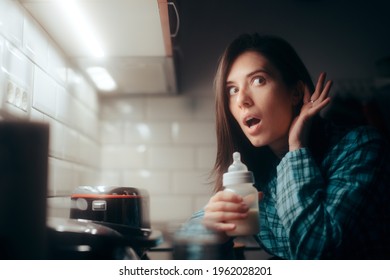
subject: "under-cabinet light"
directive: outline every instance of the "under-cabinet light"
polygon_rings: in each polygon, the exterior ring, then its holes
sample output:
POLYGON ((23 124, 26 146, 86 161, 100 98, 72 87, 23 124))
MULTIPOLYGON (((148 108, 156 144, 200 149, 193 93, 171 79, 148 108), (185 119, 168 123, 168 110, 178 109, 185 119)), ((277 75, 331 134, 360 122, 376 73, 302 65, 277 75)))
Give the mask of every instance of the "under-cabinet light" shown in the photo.
POLYGON ((86 69, 86 71, 99 90, 106 91, 110 91, 115 90, 117 86, 115 82, 111 76, 105 68, 101 67, 91 67, 86 69))

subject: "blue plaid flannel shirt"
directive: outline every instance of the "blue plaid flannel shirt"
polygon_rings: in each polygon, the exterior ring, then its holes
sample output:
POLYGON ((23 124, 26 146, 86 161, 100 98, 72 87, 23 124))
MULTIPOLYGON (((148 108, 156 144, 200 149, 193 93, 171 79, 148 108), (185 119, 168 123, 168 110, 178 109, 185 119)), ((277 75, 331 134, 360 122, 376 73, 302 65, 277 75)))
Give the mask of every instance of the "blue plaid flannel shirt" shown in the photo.
MULTIPOLYGON (((390 217, 389 213, 390 199, 389 160, 386 143, 374 128, 363 126, 352 130, 342 137, 332 146, 319 166, 315 161, 308 147, 289 152, 282 158, 277 167, 275 175, 266 186, 261 187, 265 194, 263 200, 259 203, 261 228, 256 237, 264 249, 273 255, 285 259, 341 259, 390 258, 390 217)), ((198 219, 202 216, 201 212, 193 216, 198 219)))

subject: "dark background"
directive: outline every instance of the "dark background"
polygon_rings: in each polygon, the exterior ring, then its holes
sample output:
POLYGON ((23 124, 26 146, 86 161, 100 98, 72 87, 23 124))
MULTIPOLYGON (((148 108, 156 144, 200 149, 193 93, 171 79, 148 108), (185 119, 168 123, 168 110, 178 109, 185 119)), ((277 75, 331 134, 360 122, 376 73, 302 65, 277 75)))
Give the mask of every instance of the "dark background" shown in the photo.
MULTIPOLYGON (((380 0, 363 1, 341 0, 208 0, 175 0, 180 14, 180 28, 178 36, 174 40, 174 55, 177 62, 177 69, 179 94, 194 95, 212 95, 212 83, 218 59, 227 44, 239 34, 256 32, 281 36, 292 44, 306 64, 314 80, 321 71, 326 71, 331 79, 338 81, 374 80, 379 77, 376 63, 380 60, 390 56, 390 1, 380 0)), ((171 25, 175 25, 174 15, 170 11, 171 19, 171 25)))

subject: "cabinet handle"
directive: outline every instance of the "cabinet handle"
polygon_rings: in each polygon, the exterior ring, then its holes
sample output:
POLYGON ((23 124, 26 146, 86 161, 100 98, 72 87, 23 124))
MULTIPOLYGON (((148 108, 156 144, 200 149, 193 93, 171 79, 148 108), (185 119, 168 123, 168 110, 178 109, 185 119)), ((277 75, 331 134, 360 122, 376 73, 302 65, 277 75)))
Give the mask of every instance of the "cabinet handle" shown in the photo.
POLYGON ((178 35, 180 24, 180 17, 177 9, 174 3, 172 2, 168 2, 167 4, 172 6, 175 12, 177 21, 176 28, 175 32, 174 33, 170 35, 173 39, 174 38, 178 35))

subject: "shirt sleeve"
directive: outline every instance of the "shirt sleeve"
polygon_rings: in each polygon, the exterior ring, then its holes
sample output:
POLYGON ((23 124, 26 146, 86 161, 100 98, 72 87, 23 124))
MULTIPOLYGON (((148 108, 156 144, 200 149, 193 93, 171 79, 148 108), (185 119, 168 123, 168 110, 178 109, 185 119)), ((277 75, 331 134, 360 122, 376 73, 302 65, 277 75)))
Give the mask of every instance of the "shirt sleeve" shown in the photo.
POLYGON ((320 169, 311 154, 309 148, 303 148, 287 153, 280 163, 277 168, 276 205, 277 212, 288 235, 291 259, 316 259, 326 256, 327 252, 335 249, 341 242, 344 229, 354 222, 354 217, 364 205, 364 197, 365 189, 369 188, 377 171, 374 167, 380 157, 379 147, 380 143, 379 138, 372 134, 365 133, 361 131, 355 131, 348 134, 336 145, 330 151, 323 163, 326 167, 320 169))

